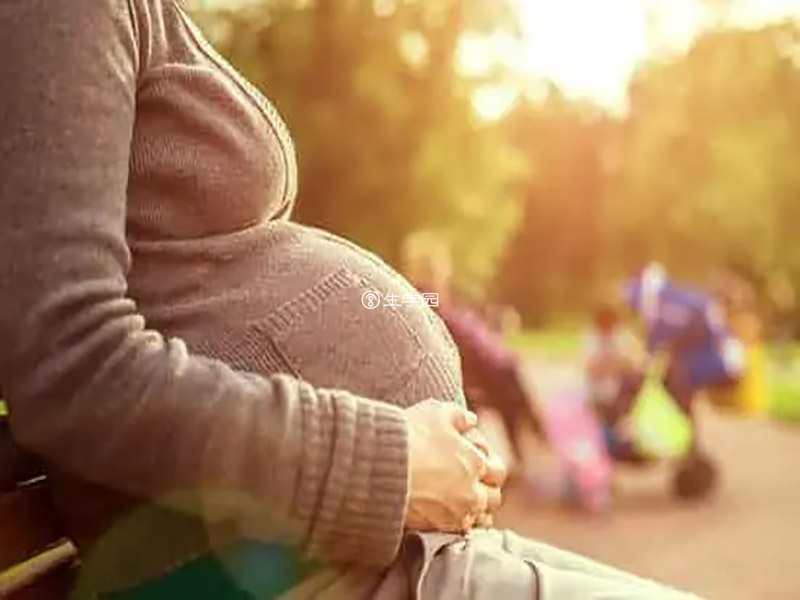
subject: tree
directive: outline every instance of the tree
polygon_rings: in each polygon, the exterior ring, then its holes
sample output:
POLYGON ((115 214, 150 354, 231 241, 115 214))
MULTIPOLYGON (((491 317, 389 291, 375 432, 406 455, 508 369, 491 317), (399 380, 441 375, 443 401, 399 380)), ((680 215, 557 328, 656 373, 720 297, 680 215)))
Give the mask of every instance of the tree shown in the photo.
POLYGON ((600 264, 599 216, 602 210, 605 188, 604 153, 614 125, 612 119, 594 106, 568 101, 554 87, 542 105, 528 101, 520 102, 505 122, 509 137, 517 147, 522 148, 535 171, 525 182, 522 192, 525 199, 524 215, 517 235, 510 246, 498 278, 498 291, 502 299, 517 306, 531 323, 540 324, 556 314, 585 307, 594 295, 595 273, 600 264))
POLYGON ((792 272, 795 283, 800 283, 800 245, 789 229, 800 211, 800 174, 796 167, 800 158, 800 113, 797 108, 800 97, 800 73, 798 66, 800 33, 795 25, 788 23, 756 30, 716 29, 700 37, 685 56, 642 67, 631 85, 631 113, 623 125, 616 150, 618 168, 614 173, 606 234, 616 247, 618 264, 623 265, 631 247, 643 248, 651 255, 660 255, 685 277, 704 278, 714 266, 733 261, 753 272, 765 272, 776 267, 792 272))

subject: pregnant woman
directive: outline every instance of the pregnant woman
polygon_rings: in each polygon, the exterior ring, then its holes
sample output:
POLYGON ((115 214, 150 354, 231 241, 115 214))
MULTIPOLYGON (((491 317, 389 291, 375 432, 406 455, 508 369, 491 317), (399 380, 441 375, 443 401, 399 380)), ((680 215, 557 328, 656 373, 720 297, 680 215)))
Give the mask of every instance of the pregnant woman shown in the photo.
POLYGON ((439 320, 423 307, 366 309, 360 302, 363 292, 409 293, 409 285, 375 257, 335 237, 287 222, 295 198, 296 168, 290 137, 272 106, 213 51, 174 0, 5 0, 0 5, 0 381, 9 402, 14 436, 48 461, 59 510, 82 554, 79 594, 116 597, 240 598, 247 587, 254 597, 382 597, 512 598, 671 597, 677 592, 508 533, 484 528, 499 504, 503 470, 476 431, 470 415, 448 401, 460 399, 461 378, 457 354, 439 320))

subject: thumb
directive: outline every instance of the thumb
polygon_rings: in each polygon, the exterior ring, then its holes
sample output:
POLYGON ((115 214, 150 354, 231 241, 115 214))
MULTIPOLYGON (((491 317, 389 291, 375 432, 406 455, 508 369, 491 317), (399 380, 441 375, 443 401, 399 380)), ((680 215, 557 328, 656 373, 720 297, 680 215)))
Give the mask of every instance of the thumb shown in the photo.
POLYGON ((472 412, 453 405, 448 406, 449 419, 452 424, 459 433, 464 433, 469 431, 476 427, 478 423, 478 418, 476 414, 472 412))

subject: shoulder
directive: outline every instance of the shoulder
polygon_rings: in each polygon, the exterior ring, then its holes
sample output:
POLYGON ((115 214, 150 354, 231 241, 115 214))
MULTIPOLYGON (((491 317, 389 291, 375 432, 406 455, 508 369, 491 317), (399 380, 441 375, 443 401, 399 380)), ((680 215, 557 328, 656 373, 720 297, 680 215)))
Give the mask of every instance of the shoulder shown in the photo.
MULTIPOLYGON (((23 60, 6 62, 3 66, 5 82, 10 78, 48 79, 49 85, 36 89, 37 94, 61 94, 64 86, 82 84, 90 80, 102 82, 116 79, 131 87, 139 67, 141 43, 139 29, 141 19, 152 13, 154 6, 162 0, 12 0, 0 3, 0 52, 5 56, 21 56, 23 60)), ((85 84, 81 93, 86 94, 85 84)), ((25 97, 21 92, 16 97, 25 97)))

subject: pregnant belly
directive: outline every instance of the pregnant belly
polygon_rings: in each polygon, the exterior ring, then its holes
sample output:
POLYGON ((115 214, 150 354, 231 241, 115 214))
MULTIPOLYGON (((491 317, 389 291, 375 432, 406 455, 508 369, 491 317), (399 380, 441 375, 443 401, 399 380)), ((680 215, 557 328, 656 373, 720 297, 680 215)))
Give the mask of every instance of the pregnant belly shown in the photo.
POLYGON ((307 380, 318 387, 346 389, 356 394, 405 405, 430 397, 448 399, 460 397, 461 377, 458 354, 443 324, 429 307, 424 306, 406 280, 373 255, 332 234, 285 221, 273 221, 239 233, 194 241, 131 243, 133 264, 129 279, 130 291, 149 327, 184 340, 193 352, 222 360, 233 367, 262 374, 287 373, 307 380), (364 306, 364 293, 375 291, 376 309, 364 306), (400 306, 386 306, 386 297, 398 298, 400 306))

